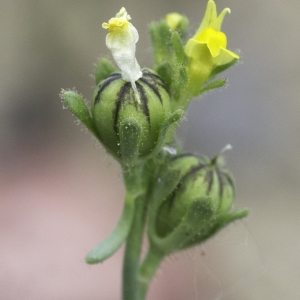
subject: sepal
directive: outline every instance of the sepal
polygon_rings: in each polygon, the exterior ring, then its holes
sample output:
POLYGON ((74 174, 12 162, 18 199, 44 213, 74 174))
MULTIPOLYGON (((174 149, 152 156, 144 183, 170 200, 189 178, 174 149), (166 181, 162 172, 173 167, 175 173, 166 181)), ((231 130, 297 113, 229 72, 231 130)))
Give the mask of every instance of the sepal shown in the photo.
POLYGON ((232 58, 234 59, 222 60, 224 61, 220 60, 220 61, 218 60, 216 61, 213 69, 211 73, 210 74, 210 78, 211 78, 222 72, 226 71, 226 70, 234 65, 238 62, 238 59, 236 58, 232 58))
POLYGON ((178 32, 176 31, 172 33, 171 40, 172 44, 176 57, 177 63, 180 64, 186 64, 187 60, 187 57, 184 51, 184 47, 183 46, 182 41, 178 32))
POLYGON ((192 247, 201 243, 205 241, 210 238, 216 234, 222 229, 235 221, 246 217, 249 213, 249 209, 245 208, 222 216, 209 223, 205 231, 200 231, 196 232, 196 234, 180 247, 180 251, 181 250, 192 247))
POLYGON ((225 78, 221 78, 223 79, 220 79, 210 82, 201 89, 200 94, 202 94, 211 90, 222 87, 226 84, 227 80, 225 78))
POLYGON ((139 122, 134 118, 133 117, 129 117, 129 118, 122 120, 119 126, 120 144, 120 149, 122 158, 124 163, 129 163, 134 162, 137 158, 139 154, 139 144, 141 140, 141 135, 143 134, 142 127, 141 127, 139 122))
POLYGON ((88 129, 90 131, 99 139, 99 136, 91 116, 88 108, 85 102, 81 96, 76 92, 72 90, 62 90, 61 94, 60 95, 64 102, 67 106, 68 108, 88 129))

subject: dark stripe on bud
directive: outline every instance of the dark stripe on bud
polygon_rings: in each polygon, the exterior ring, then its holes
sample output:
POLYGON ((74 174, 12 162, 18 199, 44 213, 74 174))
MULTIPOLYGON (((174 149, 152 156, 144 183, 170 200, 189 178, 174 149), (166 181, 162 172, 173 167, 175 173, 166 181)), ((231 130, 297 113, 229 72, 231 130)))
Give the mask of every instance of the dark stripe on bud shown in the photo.
POLYGON ((223 175, 226 179, 231 187, 234 189, 234 184, 233 180, 229 174, 225 173, 223 173, 223 175))
POLYGON ((222 199, 223 193, 223 184, 225 184, 223 178, 223 171, 222 173, 218 167, 215 168, 217 175, 217 176, 219 183, 219 195, 220 199, 222 199))
POLYGON ((208 182, 208 186, 206 192, 207 197, 211 191, 214 179, 214 177, 213 170, 208 170, 205 175, 204 181, 207 181, 208 182))
POLYGON ((139 93, 140 99, 142 103, 142 109, 144 113, 147 118, 150 127, 150 115, 148 105, 148 99, 146 95, 145 91, 142 85, 137 81, 136 83, 137 89, 139 93))
POLYGON ((146 70, 144 71, 143 72, 143 77, 147 77, 152 79, 156 84, 158 84, 166 90, 167 90, 167 88, 165 84, 161 78, 157 75, 150 72, 146 70))
POLYGON ((200 164, 195 167, 191 168, 191 170, 183 176, 178 184, 175 189, 170 196, 170 207, 171 207, 175 198, 175 194, 181 189, 181 187, 185 188, 185 181, 189 180, 190 176, 192 176, 197 172, 202 169, 206 167, 205 165, 201 164, 200 164))
POLYGON ((207 166, 203 164, 199 164, 198 166, 191 168, 191 169, 188 173, 184 175, 181 181, 182 182, 188 179, 188 177, 192 176, 194 174, 200 170, 206 167, 207 166))
POLYGON ((95 104, 99 102, 100 100, 100 95, 106 87, 110 85, 110 83, 111 83, 117 79, 121 78, 121 74, 117 73, 116 73, 109 75, 99 86, 99 90, 96 96, 95 100, 95 104))
POLYGON ((139 80, 148 86, 156 95, 159 99, 161 103, 162 104, 163 104, 161 95, 157 87, 156 86, 145 79, 144 78, 140 78, 139 80))
POLYGON ((118 129, 117 122, 118 124, 119 113, 121 109, 122 105, 126 100, 127 95, 129 95, 131 87, 131 83, 129 82, 128 82, 124 84, 119 92, 118 91, 116 102, 115 100, 116 105, 116 109, 113 111, 114 125, 114 129, 115 133, 118 133, 118 129))

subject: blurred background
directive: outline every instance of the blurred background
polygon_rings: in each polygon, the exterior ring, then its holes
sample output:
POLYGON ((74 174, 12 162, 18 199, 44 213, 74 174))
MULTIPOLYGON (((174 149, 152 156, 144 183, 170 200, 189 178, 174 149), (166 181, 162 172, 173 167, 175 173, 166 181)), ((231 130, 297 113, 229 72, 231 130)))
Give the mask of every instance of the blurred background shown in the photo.
MULTIPOLYGON (((206 1, 153 0, 149 1, 57 0, 1 0, 0 5, 0 62, 1 66, 0 99, 0 298, 4 300, 47 300, 58 299, 67 300, 120 299, 122 258, 123 249, 101 265, 87 266, 84 261, 85 254, 110 232, 121 213, 124 191, 120 168, 81 125, 77 126, 76 120, 69 111, 65 110, 58 95, 61 88, 75 88, 90 101, 94 87, 93 70, 98 57, 112 57, 105 45, 106 31, 100 27, 125 5, 140 36, 137 46, 137 58, 141 66, 152 66, 152 57, 147 25, 154 20, 160 20, 167 12, 176 11, 189 17, 191 36, 197 28, 205 10, 206 1)), ((300 104, 299 93, 300 49, 299 20, 300 4, 299 0, 254 0, 250 1, 216 0, 218 11, 230 6, 232 13, 224 20, 223 31, 228 35, 228 49, 240 51, 241 62, 224 74, 228 79, 228 87, 207 94, 191 104, 188 115, 178 132, 186 150, 213 156, 229 142, 234 150, 225 154, 229 166, 236 178, 237 192, 235 208, 249 207, 252 211, 247 219, 234 223, 203 245, 173 256, 163 263, 151 286, 148 299, 193 300, 229 299, 238 300, 300 299, 299 283, 300 251, 299 229, 300 225, 300 159, 300 104)))

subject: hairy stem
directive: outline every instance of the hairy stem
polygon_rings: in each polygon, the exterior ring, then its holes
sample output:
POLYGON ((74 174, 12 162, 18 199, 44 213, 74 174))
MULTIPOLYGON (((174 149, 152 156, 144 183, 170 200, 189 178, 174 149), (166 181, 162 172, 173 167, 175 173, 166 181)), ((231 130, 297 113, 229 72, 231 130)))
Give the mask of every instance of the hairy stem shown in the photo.
POLYGON ((164 257, 164 254, 159 251, 155 250, 152 248, 150 248, 145 259, 142 264, 139 271, 139 300, 144 300, 146 296, 149 286, 150 283, 164 257))
POLYGON ((131 230, 127 239, 124 257, 123 270, 123 300, 140 300, 139 296, 138 279, 138 275, 143 237, 145 220, 146 206, 146 197, 141 196, 136 199, 136 206, 134 219, 132 225, 131 230))
POLYGON ((124 180, 126 188, 126 192, 132 194, 136 195, 134 203, 135 207, 133 220, 129 234, 126 241, 123 265, 123 286, 122 290, 123 296, 122 300, 139 300, 138 295, 138 273, 140 262, 140 257, 143 239, 145 220, 146 220, 147 198, 147 190, 148 180, 146 177, 144 170, 145 165, 138 165, 140 166, 123 167, 124 175, 124 180))

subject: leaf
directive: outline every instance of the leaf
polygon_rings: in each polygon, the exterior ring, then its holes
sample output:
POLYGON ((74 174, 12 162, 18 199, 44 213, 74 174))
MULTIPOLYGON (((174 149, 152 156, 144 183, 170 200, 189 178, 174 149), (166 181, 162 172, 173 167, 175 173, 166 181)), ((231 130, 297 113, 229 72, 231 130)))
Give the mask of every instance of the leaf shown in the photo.
POLYGON ((238 60, 238 59, 234 58, 236 59, 234 59, 228 63, 226 64, 220 65, 214 68, 211 74, 210 73, 210 78, 213 77, 221 72, 222 72, 234 65, 238 60))
POLYGON ((184 51, 183 44, 182 46, 182 41, 177 31, 176 31, 172 33, 172 37, 171 38, 173 47, 177 60, 178 63, 181 64, 185 63, 187 59, 187 57, 184 51))
POLYGON ((171 33, 166 21, 161 21, 160 23, 154 22, 151 23, 149 27, 150 31, 152 44, 154 55, 155 64, 158 65, 162 62, 169 59, 169 58, 171 54, 171 49, 170 45, 171 33))
POLYGON ((61 96, 68 108, 85 126, 99 139, 98 133, 96 129, 92 119, 88 108, 85 102, 81 96, 76 92, 72 90, 62 90, 60 97, 61 96))
POLYGON ((168 91, 170 92, 170 90, 172 82, 172 72, 170 64, 168 61, 163 61, 156 69, 156 71, 158 74, 162 79, 166 85, 168 91))
POLYGON ((99 263, 103 261, 113 255, 121 246, 127 237, 130 231, 132 222, 134 217, 134 203, 128 203, 128 201, 125 203, 122 215, 118 223, 110 235, 101 242, 96 246, 87 254, 86 259, 87 264, 94 264, 99 263))
POLYGON ((212 82, 209 83, 201 89, 200 94, 204 93, 210 90, 222 87, 226 84, 227 80, 225 78, 221 78, 223 79, 216 80, 212 82))

